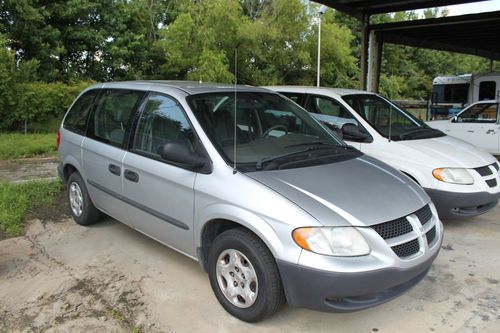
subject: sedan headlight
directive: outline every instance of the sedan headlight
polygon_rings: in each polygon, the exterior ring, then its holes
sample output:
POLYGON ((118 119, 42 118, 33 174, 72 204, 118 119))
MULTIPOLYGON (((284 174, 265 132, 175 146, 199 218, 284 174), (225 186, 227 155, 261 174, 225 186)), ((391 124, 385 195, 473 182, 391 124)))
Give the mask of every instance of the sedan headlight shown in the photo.
POLYGON ((294 230, 292 234, 294 241, 303 249, 320 254, 335 256, 359 256, 368 255, 370 252, 370 248, 367 242, 360 232, 352 227, 306 227, 304 228, 299 228, 294 230))
POLYGON ((467 169, 459 168, 438 168, 434 169, 432 173, 435 178, 441 181, 448 183, 458 184, 465 185, 470 185, 474 183, 474 179, 467 169))

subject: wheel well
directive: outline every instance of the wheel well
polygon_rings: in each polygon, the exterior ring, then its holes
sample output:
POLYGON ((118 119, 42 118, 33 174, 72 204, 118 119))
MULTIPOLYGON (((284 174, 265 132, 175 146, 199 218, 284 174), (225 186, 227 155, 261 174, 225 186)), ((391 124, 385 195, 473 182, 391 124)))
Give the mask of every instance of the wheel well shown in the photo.
POLYGON ((63 169, 63 174, 65 183, 67 183, 68 180, 70 176, 73 172, 78 171, 74 166, 70 164, 66 164, 63 169))
POLYGON ((411 179, 417 184, 420 185, 420 183, 411 175, 403 171, 401 171, 402 173, 411 179))
POLYGON ((201 238, 201 246, 197 249, 198 259, 200 260, 200 264, 205 271, 207 271, 207 261, 210 248, 214 241, 216 237, 225 231, 230 229, 239 227, 243 227, 242 225, 233 221, 224 219, 215 219, 207 222, 203 228, 201 238))

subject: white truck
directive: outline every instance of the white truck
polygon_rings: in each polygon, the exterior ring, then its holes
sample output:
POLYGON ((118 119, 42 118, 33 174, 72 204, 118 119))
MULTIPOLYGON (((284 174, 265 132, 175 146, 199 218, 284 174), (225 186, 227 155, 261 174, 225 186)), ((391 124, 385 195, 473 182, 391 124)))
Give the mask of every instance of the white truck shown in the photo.
POLYGON ((479 101, 500 99, 500 72, 492 72, 484 74, 467 74, 455 76, 439 76, 434 78, 431 97, 431 119, 435 120, 440 119, 446 119, 457 115, 465 106, 473 103, 479 101))

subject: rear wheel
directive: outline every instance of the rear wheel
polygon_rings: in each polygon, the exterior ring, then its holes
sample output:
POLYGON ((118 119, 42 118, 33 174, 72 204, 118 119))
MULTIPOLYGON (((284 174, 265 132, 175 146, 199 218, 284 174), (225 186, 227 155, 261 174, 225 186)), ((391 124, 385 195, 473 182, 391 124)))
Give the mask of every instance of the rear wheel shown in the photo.
POLYGON ((74 172, 69 176, 67 189, 69 208, 70 206, 70 212, 73 218, 78 224, 86 226, 98 222, 100 216, 100 212, 93 204, 88 193, 86 186, 81 176, 78 172, 74 172))
POLYGON ((211 247, 208 260, 208 270, 211 286, 217 298, 226 311, 243 321, 252 322, 257 322, 275 313, 284 302, 284 295, 280 277, 274 258, 268 248, 255 234, 244 228, 235 228, 224 232, 217 237, 211 247))

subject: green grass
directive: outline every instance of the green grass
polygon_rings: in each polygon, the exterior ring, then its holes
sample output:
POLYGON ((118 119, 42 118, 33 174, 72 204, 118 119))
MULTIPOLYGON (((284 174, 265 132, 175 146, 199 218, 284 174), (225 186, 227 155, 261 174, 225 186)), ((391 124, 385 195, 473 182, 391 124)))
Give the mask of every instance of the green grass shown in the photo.
POLYGON ((21 235, 23 231, 23 220, 26 215, 34 211, 37 207, 44 206, 48 206, 52 205, 57 194, 61 192, 63 186, 60 181, 33 181, 22 183, 0 183, 0 232, 9 237, 21 235))
POLYGON ((20 133, 9 133, 7 134, 0 134, 0 160, 2 160, 40 156, 48 156, 56 154, 56 141, 57 135, 56 133, 36 134, 29 134, 25 135, 20 133))

